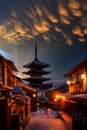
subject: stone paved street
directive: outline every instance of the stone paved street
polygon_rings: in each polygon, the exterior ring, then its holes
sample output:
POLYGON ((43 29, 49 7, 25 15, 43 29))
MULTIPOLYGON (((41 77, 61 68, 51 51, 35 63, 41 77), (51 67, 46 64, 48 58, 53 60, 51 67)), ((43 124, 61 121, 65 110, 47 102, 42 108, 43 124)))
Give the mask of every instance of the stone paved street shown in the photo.
POLYGON ((25 130, 71 130, 71 128, 60 118, 56 118, 56 113, 52 111, 50 117, 46 117, 48 116, 41 112, 39 113, 34 113, 33 112, 32 117, 28 125, 25 130))

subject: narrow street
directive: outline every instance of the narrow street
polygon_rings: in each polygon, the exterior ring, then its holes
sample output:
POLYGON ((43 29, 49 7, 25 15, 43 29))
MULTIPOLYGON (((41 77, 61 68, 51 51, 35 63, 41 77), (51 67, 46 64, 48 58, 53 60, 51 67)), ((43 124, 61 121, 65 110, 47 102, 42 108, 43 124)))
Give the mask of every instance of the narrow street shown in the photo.
POLYGON ((47 117, 46 113, 45 115, 43 111, 38 112, 40 111, 36 112, 38 113, 33 113, 30 121, 28 125, 25 130, 71 130, 71 128, 60 118, 56 118, 56 112, 55 111, 51 111, 51 113, 50 117, 47 117))

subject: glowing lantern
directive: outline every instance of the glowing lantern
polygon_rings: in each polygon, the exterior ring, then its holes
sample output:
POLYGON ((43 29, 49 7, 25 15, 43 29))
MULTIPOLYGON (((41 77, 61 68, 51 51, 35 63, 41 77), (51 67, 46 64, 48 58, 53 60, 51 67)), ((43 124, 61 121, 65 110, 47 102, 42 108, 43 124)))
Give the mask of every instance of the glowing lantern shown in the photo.
POLYGON ((81 74, 81 78, 84 79, 86 78, 86 74, 81 74))

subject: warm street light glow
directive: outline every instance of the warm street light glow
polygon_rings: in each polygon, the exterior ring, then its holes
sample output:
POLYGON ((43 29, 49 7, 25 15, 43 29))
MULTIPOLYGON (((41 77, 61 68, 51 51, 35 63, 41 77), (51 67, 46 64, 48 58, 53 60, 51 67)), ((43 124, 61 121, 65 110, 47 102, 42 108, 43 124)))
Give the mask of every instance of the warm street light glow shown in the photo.
POLYGON ((58 99, 54 99, 54 102, 58 101, 56 100, 58 99))
POLYGON ((59 95, 56 95, 56 98, 53 100, 57 102, 56 106, 57 104, 57 118, 59 118, 58 108, 59 109, 58 107, 59 103, 58 104, 59 99, 59 95))
POLYGON ((86 78, 86 74, 81 74, 81 78, 84 79, 86 78))
POLYGON ((70 81, 68 79, 67 84, 70 85, 70 81))
POLYGON ((34 99, 36 96, 35 92, 33 95, 34 99))
POLYGON ((56 96, 57 100, 59 97, 57 94, 56 96))
POLYGON ((66 99, 63 95, 62 99, 65 100, 66 99))

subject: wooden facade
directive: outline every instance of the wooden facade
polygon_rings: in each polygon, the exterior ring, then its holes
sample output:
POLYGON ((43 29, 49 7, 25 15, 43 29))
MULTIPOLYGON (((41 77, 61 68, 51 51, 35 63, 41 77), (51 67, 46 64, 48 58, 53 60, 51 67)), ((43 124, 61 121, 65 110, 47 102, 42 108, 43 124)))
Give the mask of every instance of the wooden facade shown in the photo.
POLYGON ((68 77, 68 81, 69 93, 72 94, 87 93, 87 58, 86 58, 83 60, 77 65, 64 75, 66 77, 67 76, 68 77))
POLYGON ((13 74, 13 70, 15 72, 19 72, 18 71, 13 62, 9 60, 8 60, 2 56, 0 54, 0 80, 4 85, 13 86, 15 85, 13 74))
POLYGON ((11 100, 10 94, 9 90, 10 92, 12 88, 8 86, 6 86, 0 83, 0 130, 7 129, 5 130, 10 130, 11 128, 11 100))
MULTIPOLYGON (((0 130, 19 130, 20 128, 21 122, 25 117, 29 118, 30 110, 30 100, 29 95, 27 96, 25 92, 24 94, 24 89, 21 93, 17 94, 13 94, 12 91, 13 90, 15 86, 20 86, 20 84, 21 82, 21 87, 26 88, 26 85, 22 85, 23 84, 21 79, 14 75, 13 72, 18 72, 18 71, 13 62, 5 58, 1 55, 0 56, 0 130)), ((27 88, 28 92, 29 90, 28 86, 27 88)), ((30 91, 34 91, 33 89, 30 91)))
POLYGON ((0 129, 3 130, 1 129, 10 130, 11 128, 11 97, 10 92, 12 89, 13 84, 14 86, 14 80, 12 83, 12 72, 14 71, 18 71, 12 61, 9 60, 5 58, 1 55, 0 56, 0 129))
POLYGON ((69 114, 72 118, 72 124, 73 130, 76 130, 80 128, 84 127, 84 130, 86 130, 87 128, 86 121, 87 123, 87 57, 84 59, 78 64, 69 71, 63 76, 68 77, 68 86, 69 90, 68 93, 63 94, 61 95, 62 97, 62 109, 64 112, 69 114), (78 125, 77 123, 78 121, 78 125))
POLYGON ((20 82, 20 84, 18 85, 22 86, 23 89, 30 98, 31 99, 30 110, 33 111, 37 111, 37 90, 29 85, 26 85, 20 82))

